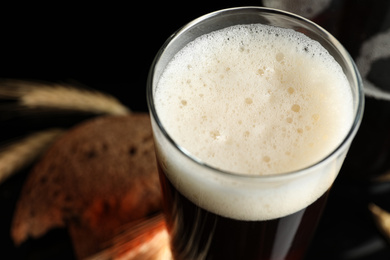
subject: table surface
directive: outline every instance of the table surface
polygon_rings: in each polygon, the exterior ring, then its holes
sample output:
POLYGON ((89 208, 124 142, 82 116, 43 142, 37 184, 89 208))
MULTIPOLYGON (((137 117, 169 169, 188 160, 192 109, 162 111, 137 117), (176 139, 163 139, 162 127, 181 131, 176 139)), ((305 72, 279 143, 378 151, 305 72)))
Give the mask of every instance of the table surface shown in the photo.
MULTIPOLYGON (((82 6, 78 5, 26 6, 17 6, 10 8, 0 20, 0 31, 2 35, 0 43, 0 78, 10 78, 40 80, 55 82, 76 82, 91 88, 106 92, 118 98, 121 102, 135 111, 147 111, 145 96, 145 87, 148 70, 156 53, 167 37, 182 25, 203 14, 223 8, 241 5, 259 5, 260 1, 225 1, 211 4, 190 3, 172 4, 161 3, 155 4, 145 3, 137 5, 104 5, 82 6)), ((378 260, 390 258, 390 245, 378 230, 367 205, 374 203, 390 212, 390 183, 382 183, 374 181, 375 177, 390 170, 390 102, 367 98, 365 112, 361 127, 347 157, 344 165, 331 191, 327 206, 306 259, 361 260, 378 260)), ((24 181, 29 172, 28 167, 0 185, 0 237, 2 253, 11 259, 74 259, 71 242, 65 229, 53 230, 40 239, 31 239, 20 247, 15 247, 9 236, 9 230, 14 208, 24 181)), ((57 124, 63 127, 69 127, 86 118, 69 117, 65 123, 54 120, 17 120, 4 122, 0 115, 0 144, 18 135, 57 124)), ((354 57, 358 56, 362 38, 368 38, 375 33, 370 26, 374 26, 369 20, 366 26, 350 29, 364 32, 358 34, 343 36, 339 27, 352 25, 342 19, 336 19, 340 26, 329 23, 329 19, 321 15, 318 21, 327 29, 335 33, 354 57)), ((333 0, 332 8, 343 6, 342 16, 352 20, 368 10, 365 8, 375 1, 358 1, 346 12, 349 1, 333 0)), ((377 1, 383 8, 374 7, 371 12, 376 28, 388 28, 386 14, 390 12, 389 4, 377 1)), ((386 82, 388 76, 380 71, 371 73, 371 77, 381 83, 386 82)), ((13 113, 4 108, 0 102, 0 114, 13 113)), ((383 60, 384 67, 390 65, 389 60, 383 60)), ((332 11, 331 16, 336 15, 336 11, 332 11)))

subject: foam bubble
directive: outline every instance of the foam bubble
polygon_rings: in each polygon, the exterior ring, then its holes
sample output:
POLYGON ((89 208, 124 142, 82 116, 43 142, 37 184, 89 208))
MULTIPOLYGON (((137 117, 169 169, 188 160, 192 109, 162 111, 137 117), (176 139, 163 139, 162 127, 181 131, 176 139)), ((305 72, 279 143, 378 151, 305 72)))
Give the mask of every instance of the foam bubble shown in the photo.
MULTIPOLYGON (((352 117, 352 97, 348 82, 339 65, 320 44, 299 33, 290 30, 256 24, 234 26, 202 36, 190 43, 176 55, 167 67, 159 81, 155 94, 155 104, 161 121, 167 131, 176 142, 201 160, 214 167, 231 172, 258 175, 269 175, 293 171, 309 166, 325 157, 339 144, 348 131, 352 117)), ((234 195, 229 195, 221 203, 216 199, 209 203, 199 202, 202 206, 235 218, 240 206, 225 213, 227 198, 234 201, 234 195)), ((193 181, 187 186, 181 182, 180 189, 189 199, 196 201, 193 186, 201 184, 193 181)), ((181 174, 180 180, 187 178, 180 170, 169 169, 170 179, 176 180, 175 174, 181 174)), ((315 191, 311 197, 318 198, 332 183, 324 182, 326 187, 322 187, 319 196, 315 191)), ((300 201, 288 212, 303 208, 300 201)), ((260 211, 248 218, 262 218, 260 211)), ((278 210, 269 215, 273 217, 283 213, 278 210)), ((307 201, 300 196, 294 200, 307 201)), ((270 212, 276 208, 268 207, 270 212)), ((266 203, 272 205, 272 200, 266 203)))

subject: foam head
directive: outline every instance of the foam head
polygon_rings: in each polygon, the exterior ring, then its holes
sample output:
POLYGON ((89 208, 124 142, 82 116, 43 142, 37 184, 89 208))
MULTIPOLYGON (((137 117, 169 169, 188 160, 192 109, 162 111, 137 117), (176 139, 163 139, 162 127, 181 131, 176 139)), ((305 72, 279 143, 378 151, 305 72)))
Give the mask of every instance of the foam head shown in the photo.
MULTIPOLYGON (((295 31, 257 24, 233 26, 204 35, 196 39, 178 52, 163 72, 155 91, 155 106, 159 117, 167 132, 179 146, 183 147, 193 156, 217 169, 239 174, 260 175, 269 175, 295 171, 314 164, 324 158, 336 148, 345 137, 352 123, 353 115, 352 95, 348 81, 340 66, 328 52, 317 42, 295 31)), ((168 161, 165 165, 172 165, 167 174, 175 186, 190 199, 215 212, 220 212, 227 203, 226 199, 235 201, 234 191, 217 199, 210 199, 211 203, 199 202, 199 192, 197 186, 207 187, 208 180, 200 180, 190 168, 159 148, 160 157, 168 161), (180 185, 174 182, 180 178, 180 185)), ((282 213, 263 214, 260 203, 259 210, 244 216, 233 212, 243 211, 237 208, 220 214, 238 218, 273 218, 287 213, 292 213, 304 207, 300 201, 312 202, 325 192, 334 180, 323 180, 324 185, 313 190, 311 196, 301 194, 302 185, 296 184, 296 206, 278 205, 270 208, 291 208, 282 213)), ((255 197, 270 198, 266 205, 273 205, 271 197, 285 196, 281 194, 267 194, 270 189, 243 196, 242 201, 249 201, 255 197)), ((217 191, 201 191, 213 196, 217 191)))

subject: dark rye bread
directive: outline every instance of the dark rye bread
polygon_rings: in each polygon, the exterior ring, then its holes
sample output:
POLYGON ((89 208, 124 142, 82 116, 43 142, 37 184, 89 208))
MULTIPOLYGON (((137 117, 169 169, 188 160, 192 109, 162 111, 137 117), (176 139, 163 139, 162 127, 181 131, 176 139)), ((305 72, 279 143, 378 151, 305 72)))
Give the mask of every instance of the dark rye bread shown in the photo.
POLYGON ((126 116, 111 116, 101 117, 88 121, 77 126, 66 133, 55 142, 36 165, 30 174, 23 188, 16 208, 11 232, 15 243, 20 244, 29 237, 39 237, 52 228, 68 226, 74 245, 76 254, 80 259, 97 252, 104 246, 105 241, 109 240, 125 224, 147 216, 161 209, 161 197, 153 144, 149 115, 141 113, 134 113, 126 116))

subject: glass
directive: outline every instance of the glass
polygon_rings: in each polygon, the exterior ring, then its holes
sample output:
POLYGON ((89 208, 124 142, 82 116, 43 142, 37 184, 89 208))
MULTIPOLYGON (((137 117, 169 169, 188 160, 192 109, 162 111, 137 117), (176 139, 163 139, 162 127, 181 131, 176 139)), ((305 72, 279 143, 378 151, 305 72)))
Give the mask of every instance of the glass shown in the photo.
POLYGON ((337 175, 361 120, 363 108, 363 99, 361 79, 354 63, 346 51, 335 38, 314 23, 293 14, 277 10, 257 7, 242 7, 222 10, 205 15, 187 24, 168 39, 158 53, 151 67, 147 85, 147 97, 153 130, 167 224, 171 239, 171 247, 174 259, 291 259, 302 259, 318 222, 330 188, 337 175), (202 35, 237 24, 256 24, 258 23, 292 29, 300 32, 322 44, 341 66, 349 82, 352 94, 354 119, 348 132, 336 149, 316 163, 303 169, 275 175, 259 176, 236 174, 214 168, 188 152, 187 148, 179 146, 167 132, 161 122, 155 106, 154 93, 159 80, 164 70, 175 54, 190 42, 202 35), (213 213, 213 209, 207 208, 212 202, 223 206, 219 208, 239 207, 242 213, 255 209, 261 210, 267 207, 270 200, 282 202, 281 210, 286 212, 282 217, 264 220, 239 220, 213 213), (289 204, 298 196, 309 199, 300 201, 299 209, 290 213, 289 204), (181 172, 179 176, 174 177, 171 172, 181 172), (236 196, 234 200, 229 200, 232 193, 236 196), (191 197, 189 193, 198 195, 191 197), (278 193, 280 197, 274 198, 278 193))

